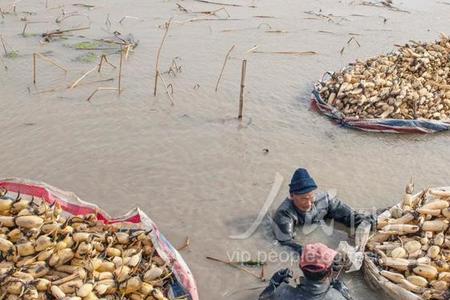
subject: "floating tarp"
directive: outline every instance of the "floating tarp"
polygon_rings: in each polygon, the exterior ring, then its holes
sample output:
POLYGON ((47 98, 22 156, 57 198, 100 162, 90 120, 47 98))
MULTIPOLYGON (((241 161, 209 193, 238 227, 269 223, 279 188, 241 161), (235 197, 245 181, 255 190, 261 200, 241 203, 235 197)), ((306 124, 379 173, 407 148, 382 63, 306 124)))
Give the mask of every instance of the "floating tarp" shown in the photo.
POLYGON ((450 129, 450 122, 446 122, 426 119, 406 120, 400 119, 362 119, 351 117, 346 117, 335 107, 329 104, 320 96, 320 91, 324 79, 316 84, 312 93, 312 105, 314 109, 324 114, 336 122, 344 127, 352 128, 370 132, 401 133, 433 133, 448 130, 450 129))

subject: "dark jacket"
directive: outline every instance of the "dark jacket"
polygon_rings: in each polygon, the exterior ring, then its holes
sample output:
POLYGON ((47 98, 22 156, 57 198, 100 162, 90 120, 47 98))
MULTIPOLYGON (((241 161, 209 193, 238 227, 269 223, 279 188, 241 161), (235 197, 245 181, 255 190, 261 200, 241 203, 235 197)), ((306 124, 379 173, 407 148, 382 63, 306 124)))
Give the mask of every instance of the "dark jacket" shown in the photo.
POLYGON ((332 287, 328 279, 322 282, 314 282, 303 278, 301 284, 296 287, 294 287, 288 284, 284 283, 277 287, 274 284, 266 288, 259 297, 259 300, 344 300, 346 299, 339 291, 332 287))
POLYGON ((360 213, 355 212, 353 209, 335 197, 330 197, 329 193, 316 193, 316 199, 310 211, 306 212, 303 212, 297 209, 293 203, 293 201, 288 198, 284 200, 274 215, 273 230, 276 238, 281 244, 290 246, 297 251, 301 251, 301 246, 294 242, 293 240, 295 236, 295 226, 300 225, 310 225, 316 223, 318 223, 323 220, 332 219, 349 227, 357 227, 362 221, 366 220, 373 224, 373 218, 360 213))

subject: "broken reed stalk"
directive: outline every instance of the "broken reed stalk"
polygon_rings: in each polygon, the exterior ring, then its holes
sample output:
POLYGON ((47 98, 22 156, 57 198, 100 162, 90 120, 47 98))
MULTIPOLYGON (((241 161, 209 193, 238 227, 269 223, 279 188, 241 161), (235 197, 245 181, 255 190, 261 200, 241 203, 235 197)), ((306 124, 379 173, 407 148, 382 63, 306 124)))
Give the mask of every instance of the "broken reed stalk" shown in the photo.
POLYGON ((157 69, 156 70, 155 74, 154 89, 154 96, 156 96, 157 85, 158 79, 158 78, 160 75, 157 69))
MULTIPOLYGON (((85 73, 79 78, 71 85, 70 84, 69 89, 73 89, 75 87, 88 75, 97 69, 98 72, 100 72, 103 64, 103 61, 108 64, 114 68, 116 68, 115 66, 110 63, 109 62, 105 54, 101 55, 101 56, 99 64, 95 66, 91 69, 85 73)), ((121 70, 120 68, 119 79, 119 90, 120 88, 120 84, 121 70)), ((122 58, 121 60, 122 63, 122 58)), ((122 57, 122 53, 121 56, 122 57)))
POLYGON ((54 35, 60 35, 69 32, 84 30, 90 29, 90 26, 86 26, 86 27, 75 28, 64 30, 60 30, 58 29, 50 32, 44 33, 43 32, 42 37, 50 37, 54 35))
POLYGON ((171 102, 172 107, 173 106, 175 105, 174 100, 172 95, 173 93, 173 88, 172 84, 168 85, 166 83, 164 79, 161 74, 162 73, 158 73, 158 75, 163 83, 165 87, 166 91, 167 94, 171 102), (170 93, 169 89, 169 85, 170 86, 172 90, 170 93))
POLYGON ((118 68, 112 64, 108 61, 107 56, 104 54, 102 54, 101 57, 100 62, 98 66, 98 72, 101 72, 101 69, 103 65, 103 62, 107 63, 109 65, 115 69, 116 68, 118 68))
POLYGON ((216 15, 217 13, 218 12, 223 10, 227 15, 227 17, 231 17, 231 16, 228 11, 227 11, 225 7, 221 7, 223 8, 220 8, 216 10, 210 11, 205 11, 200 13, 202 13, 212 15, 216 15))
POLYGON ((258 51, 254 50, 250 52, 252 53, 263 54, 272 54, 291 55, 296 55, 300 56, 311 55, 315 55, 319 54, 315 51, 258 51))
POLYGON ((2 35, 0 33, 0 40, 2 44, 3 49, 5 53, 5 56, 9 55, 8 54, 8 53, 4 40, 2 35))
POLYGON ((3 66, 4 70, 7 71, 8 69, 8 68, 4 61, 2 57, 0 55, 0 62, 3 66))
POLYGON ((155 73, 154 95, 155 97, 157 92, 157 87, 158 77, 160 76, 159 67, 159 63, 160 53, 164 43, 167 36, 168 32, 172 19, 172 16, 165 24, 165 31, 159 48, 158 48, 156 60, 155 73))
POLYGON ((215 89, 215 92, 219 91, 218 90, 219 83, 222 77, 223 73, 224 70, 230 54, 233 49, 234 49, 235 45, 233 45, 229 50, 226 55, 225 58, 222 68, 217 81, 215 89))
POLYGON ((33 53, 33 72, 32 70, 33 74, 33 84, 36 84, 36 53, 33 53))
POLYGON ((104 59, 106 59, 106 58, 105 54, 102 54, 100 59, 100 63, 98 65, 98 73, 102 72, 101 71, 102 64, 104 59))
POLYGON ((239 106, 239 110, 238 119, 242 121, 243 111, 244 91, 245 84, 246 68, 247 61, 245 58, 242 62, 241 76, 240 93, 239 106))
POLYGON ((265 266, 266 265, 262 265, 261 267, 261 271, 260 276, 262 279, 265 279, 265 268, 264 270, 265 266))
POLYGON ((28 25, 28 22, 26 22, 22 31, 22 36, 25 37, 25 32, 28 25))
POLYGON ((120 57, 119 69, 118 82, 118 92, 120 96, 121 93, 121 82, 122 70, 123 54, 123 49, 121 46, 120 57))
POLYGON ((139 20, 139 18, 137 17, 129 16, 126 16, 122 17, 122 18, 119 22, 121 25, 123 21, 127 19, 134 19, 139 20))
POLYGON ((173 23, 181 24, 185 24, 190 22, 207 21, 234 21, 241 20, 243 19, 231 18, 224 18, 220 19, 216 18, 192 18, 187 20, 178 22, 176 21, 173 23))
POLYGON ((220 2, 216 2, 204 0, 194 0, 196 1, 204 3, 212 4, 217 5, 227 6, 238 7, 242 7, 242 5, 236 4, 224 3, 220 2))
POLYGON ((37 56, 43 60, 52 64, 61 69, 65 72, 67 73, 69 71, 64 67, 63 67, 54 61, 46 57, 40 53, 36 53, 37 56))
POLYGON ((68 71, 68 70, 52 60, 39 53, 33 53, 33 65, 32 69, 33 77, 33 84, 36 84, 37 74, 37 69, 36 65, 37 57, 38 57, 47 62, 54 65, 59 68, 63 70, 66 74, 68 71))
POLYGON ((260 47, 257 45, 255 45, 255 46, 247 50, 246 53, 249 53, 254 51, 258 48, 260 47))
POLYGON ((206 259, 222 263, 230 266, 244 272, 253 276, 262 281, 265 281, 265 279, 261 278, 261 276, 254 273, 242 267, 231 262, 226 261, 208 256, 206 256, 206 259))
POLYGON ((97 69, 97 66, 94 67, 90 70, 85 73, 72 84, 69 88, 69 89, 73 89, 75 87, 88 75, 97 69))
POLYGON ((176 3, 177 7, 182 11, 188 13, 189 13, 189 10, 180 4, 178 3, 176 3))
POLYGON ((129 44, 125 46, 125 60, 128 60, 129 53, 132 46, 133 45, 129 44))
POLYGON ((117 90, 117 88, 111 87, 98 87, 97 89, 92 92, 90 96, 85 100, 89 102, 90 102, 91 98, 99 91, 106 90, 117 90))
POLYGON ((181 247, 177 248, 177 251, 181 251, 189 247, 190 245, 190 238, 188 237, 187 236, 183 245, 181 247))
MULTIPOLYGON (((110 82, 115 80, 115 78, 110 78, 106 79, 102 79, 98 80, 81 82, 78 86, 93 84, 99 83, 110 82)), ((65 86, 50 89, 46 90, 39 91, 33 94, 34 95, 36 95, 48 93, 59 91, 62 91, 68 88, 66 84, 65 86)))

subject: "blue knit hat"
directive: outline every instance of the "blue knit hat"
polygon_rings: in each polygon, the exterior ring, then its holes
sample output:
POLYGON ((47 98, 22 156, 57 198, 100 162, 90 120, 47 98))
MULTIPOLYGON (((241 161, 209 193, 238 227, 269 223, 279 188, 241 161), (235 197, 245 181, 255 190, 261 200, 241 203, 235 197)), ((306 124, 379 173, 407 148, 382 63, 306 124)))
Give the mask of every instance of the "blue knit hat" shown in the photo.
POLYGON ((292 177, 291 182, 289 186, 289 192, 295 194, 305 194, 314 190, 318 188, 314 180, 309 174, 307 170, 303 168, 298 168, 294 173, 292 177))

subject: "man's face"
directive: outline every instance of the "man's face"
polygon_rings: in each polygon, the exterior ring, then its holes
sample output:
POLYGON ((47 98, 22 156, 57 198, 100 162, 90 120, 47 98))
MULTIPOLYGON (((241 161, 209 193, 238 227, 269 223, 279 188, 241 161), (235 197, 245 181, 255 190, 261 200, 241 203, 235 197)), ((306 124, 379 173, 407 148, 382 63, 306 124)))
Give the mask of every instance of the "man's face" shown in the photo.
POLYGON ((300 210, 304 212, 310 211, 315 200, 315 196, 313 191, 312 191, 305 194, 301 194, 299 195, 295 194, 291 194, 291 198, 295 206, 300 210))

